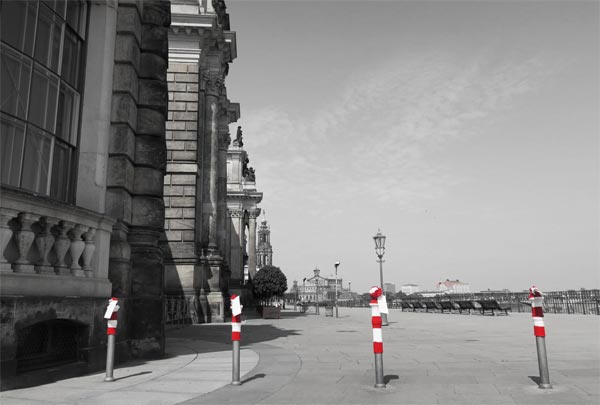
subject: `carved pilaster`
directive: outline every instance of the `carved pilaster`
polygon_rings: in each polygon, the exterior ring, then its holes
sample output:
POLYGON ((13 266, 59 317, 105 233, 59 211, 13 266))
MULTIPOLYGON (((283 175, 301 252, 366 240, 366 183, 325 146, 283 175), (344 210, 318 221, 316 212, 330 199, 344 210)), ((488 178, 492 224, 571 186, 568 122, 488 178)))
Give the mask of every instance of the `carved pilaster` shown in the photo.
POLYGON ((224 82, 221 72, 207 71, 201 74, 201 88, 209 95, 217 97, 221 95, 223 91, 224 87, 224 82))

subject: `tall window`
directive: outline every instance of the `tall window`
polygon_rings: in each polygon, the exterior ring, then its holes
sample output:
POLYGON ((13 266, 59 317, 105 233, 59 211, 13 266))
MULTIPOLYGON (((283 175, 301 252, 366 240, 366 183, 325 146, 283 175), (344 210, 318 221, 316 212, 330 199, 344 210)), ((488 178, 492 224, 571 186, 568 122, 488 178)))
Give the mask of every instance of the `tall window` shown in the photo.
POLYGON ((78 135, 80 104, 82 84, 86 21, 86 4, 84 0, 18 1, 3 0, 0 4, 1 25, 0 40, 1 89, 0 102, 0 179, 2 183, 22 188, 57 199, 71 202, 74 196, 73 181, 78 135))

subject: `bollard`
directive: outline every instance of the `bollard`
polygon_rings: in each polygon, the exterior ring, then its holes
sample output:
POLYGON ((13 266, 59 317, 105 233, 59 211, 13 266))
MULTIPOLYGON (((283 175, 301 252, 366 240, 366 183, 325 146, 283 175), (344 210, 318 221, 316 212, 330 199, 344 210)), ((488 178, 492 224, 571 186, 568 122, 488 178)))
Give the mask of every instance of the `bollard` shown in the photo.
POLYGON ((107 326, 107 348, 106 371, 106 375, 104 381, 109 382, 115 381, 113 376, 115 347, 117 323, 117 311, 121 308, 117 305, 118 299, 113 297, 109 300, 109 304, 103 318, 108 319, 107 326))
POLYGON ((232 321, 231 323, 232 327, 232 333, 231 337, 232 341, 232 385, 241 385, 240 376, 240 351, 241 329, 241 317, 242 307, 240 304, 240 297, 233 293, 231 297, 232 321))
POLYGON ((381 287, 372 287, 369 291, 371 298, 370 304, 372 312, 373 341, 373 345, 375 362, 375 375, 376 379, 375 388, 385 388, 386 386, 384 381, 383 364, 383 356, 382 325, 382 319, 378 301, 378 297, 380 297, 382 293, 381 287))
POLYGON ((529 290, 529 299, 531 303, 532 311, 532 315, 534 323, 534 334, 536 338, 536 344, 540 377, 540 381, 538 385, 540 389, 549 389, 553 387, 550 383, 545 342, 545 330, 543 310, 543 296, 534 284, 529 290))

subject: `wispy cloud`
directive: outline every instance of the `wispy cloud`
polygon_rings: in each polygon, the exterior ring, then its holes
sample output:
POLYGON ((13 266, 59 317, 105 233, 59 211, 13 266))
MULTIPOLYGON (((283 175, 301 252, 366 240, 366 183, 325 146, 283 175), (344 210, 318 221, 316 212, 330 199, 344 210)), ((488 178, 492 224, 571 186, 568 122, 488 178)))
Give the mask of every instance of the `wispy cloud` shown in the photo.
POLYGON ((473 136, 486 136, 477 130, 478 124, 500 110, 509 106, 515 97, 531 90, 540 78, 540 61, 534 58, 528 61, 497 63, 488 53, 469 60, 459 60, 452 55, 431 54, 390 61, 377 68, 358 71, 348 78, 344 91, 334 97, 330 95, 331 104, 315 103, 315 111, 285 111, 277 107, 254 110, 245 107, 243 124, 251 159, 257 171, 258 187, 268 186, 269 190, 264 190, 273 204, 292 198, 302 199, 315 209, 350 200, 358 194, 371 195, 379 202, 393 201, 399 209, 410 209, 425 201, 437 198, 455 183, 462 181, 428 158, 432 153, 441 151, 447 143, 473 136), (328 195, 327 202, 323 202, 323 195, 328 195))

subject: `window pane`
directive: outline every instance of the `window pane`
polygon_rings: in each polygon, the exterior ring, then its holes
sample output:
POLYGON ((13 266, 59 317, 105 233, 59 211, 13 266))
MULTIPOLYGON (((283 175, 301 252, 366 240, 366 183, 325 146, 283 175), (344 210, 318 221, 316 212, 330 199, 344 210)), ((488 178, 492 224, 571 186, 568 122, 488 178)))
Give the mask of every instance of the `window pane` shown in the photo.
POLYGON ((44 0, 44 3, 63 18, 65 17, 65 11, 66 1, 64 0, 44 0))
POLYGON ((27 107, 32 65, 30 60, 6 46, 2 43, 1 48, 1 55, 0 62, 1 68, 0 73, 1 77, 0 86, 1 90, 0 106, 1 110, 24 119, 26 118, 27 107))
POLYGON ((24 52, 29 55, 32 55, 33 47, 33 41, 35 26, 35 21, 37 6, 37 2, 33 1, 2 1, 1 6, 1 24, 0 37, 2 41, 7 43, 19 50, 24 52))
POLYGON ((79 89, 79 74, 81 69, 80 65, 81 51, 82 46, 81 41, 71 30, 66 30, 65 35, 65 39, 63 49, 63 53, 61 73, 61 77, 69 82, 75 88, 79 89))
POLYGON ((67 1, 67 9, 66 20, 67 24, 77 32, 81 38, 85 38, 85 11, 86 9, 85 4, 78 0, 67 1))
POLYGON ((54 150, 50 196, 56 199, 67 201, 69 200, 70 171, 71 163, 71 148, 59 141, 55 141, 54 150))
POLYGON ((25 125, 20 121, 3 114, 1 115, 0 152, 1 161, 0 168, 1 172, 0 175, 2 183, 18 186, 19 182, 21 163, 23 152, 25 136, 25 125))
POLYGON ((35 59, 56 72, 58 72, 60 47, 62 31, 64 24, 60 18, 45 6, 40 5, 38 17, 38 24, 36 36, 35 59))
POLYGON ((48 182, 50 167, 50 155, 52 143, 52 137, 37 129, 30 126, 27 135, 25 145, 25 150, 23 162, 23 173, 21 183, 21 187, 41 194, 47 194, 48 182))
POLYGON ((29 113, 29 120, 36 125, 54 134, 57 108, 58 86, 58 77, 45 70, 36 65, 34 68, 32 83, 30 108, 29 113))
POLYGON ((79 96, 76 92, 63 83, 61 85, 58 106, 58 113, 56 127, 56 135, 65 141, 75 146, 77 139, 77 135, 79 96))

